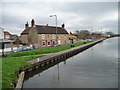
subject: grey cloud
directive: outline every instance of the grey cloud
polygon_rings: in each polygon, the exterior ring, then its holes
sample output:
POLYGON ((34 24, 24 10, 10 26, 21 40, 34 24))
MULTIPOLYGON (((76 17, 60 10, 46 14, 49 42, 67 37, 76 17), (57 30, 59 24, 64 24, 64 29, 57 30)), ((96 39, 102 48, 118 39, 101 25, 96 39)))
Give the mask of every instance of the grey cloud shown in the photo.
POLYGON ((16 33, 19 34, 23 31, 25 22, 27 22, 28 21, 30 25, 30 21, 33 17, 36 21, 36 24, 40 24, 44 25, 47 24, 51 25, 55 25, 55 20, 56 19, 48 17, 52 14, 57 14, 58 16, 58 26, 59 26, 63 23, 65 23, 68 30, 69 31, 74 31, 82 29, 82 27, 81 27, 83 24, 83 27, 88 26, 93 26, 94 30, 96 30, 96 28, 106 27, 113 28, 110 30, 114 30, 112 31, 117 32, 117 20, 111 20, 99 22, 97 22, 103 18, 105 14, 110 13, 114 11, 117 11, 118 7, 117 4, 118 6, 117 2, 83 2, 85 3, 79 2, 53 2, 39 3, 41 2, 35 3, 36 2, 32 3, 25 2, 19 3, 5 3, 4 1, 3 6, 3 11, 4 13, 2 14, 3 18, 2 17, 3 21, 4 28, 12 32, 12 33, 16 33), (9 9, 9 7, 11 8, 12 6, 12 9, 9 9), (5 11, 7 12, 4 12, 5 11))

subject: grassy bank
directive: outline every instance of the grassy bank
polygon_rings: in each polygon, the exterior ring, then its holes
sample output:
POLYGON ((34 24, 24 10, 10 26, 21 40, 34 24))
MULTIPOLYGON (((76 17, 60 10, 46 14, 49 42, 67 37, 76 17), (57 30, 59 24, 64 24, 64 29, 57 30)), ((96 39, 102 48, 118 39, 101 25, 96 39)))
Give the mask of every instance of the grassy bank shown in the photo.
POLYGON ((3 75, 2 80, 2 87, 5 88, 13 88, 13 83, 16 79, 17 81, 17 78, 15 72, 19 71, 20 67, 23 67, 27 65, 30 65, 30 63, 25 62, 28 60, 34 59, 40 57, 44 56, 42 55, 38 55, 40 56, 35 56, 21 57, 12 57, 2 58, 2 66, 3 64, 2 69, 2 77, 3 75))
MULTIPOLYGON (((63 45, 55 47, 51 47, 39 49, 28 51, 17 52, 17 53, 6 54, 4 57, 17 57, 29 55, 35 55, 39 54, 52 53, 63 51, 68 49, 72 48, 69 44, 67 45, 63 45)), ((82 42, 77 43, 74 44, 76 48, 76 46, 84 45, 84 43, 82 42)), ((93 41, 88 41, 85 43, 90 43, 93 41)))
MULTIPOLYGON (((29 55, 45 54, 46 53, 53 53, 62 51, 73 48, 74 47, 72 47, 69 45, 60 45, 62 46, 55 47, 51 47, 39 49, 28 51, 19 52, 15 53, 7 54, 4 56, 0 62, 2 61, 2 77, 3 75, 2 81, 3 79, 2 84, 3 88, 13 88, 13 83, 16 79, 17 81, 17 78, 15 72, 19 71, 20 67, 23 67, 31 64, 26 62, 27 60, 31 60, 39 57, 41 57, 44 55, 33 56, 27 56, 29 55), (28 57, 20 57, 22 56, 26 56, 28 57)), ((79 43, 75 43, 75 45, 74 43, 75 47, 80 46, 85 44, 82 42, 79 43)), ((85 43, 90 43, 93 41, 88 41, 85 43)))

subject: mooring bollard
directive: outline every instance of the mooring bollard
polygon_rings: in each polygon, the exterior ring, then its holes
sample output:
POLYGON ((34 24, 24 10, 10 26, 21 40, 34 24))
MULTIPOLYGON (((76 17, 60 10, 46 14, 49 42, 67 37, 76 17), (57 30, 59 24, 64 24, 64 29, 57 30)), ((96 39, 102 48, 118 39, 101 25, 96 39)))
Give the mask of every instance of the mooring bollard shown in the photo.
POLYGON ((39 60, 41 59, 37 58, 37 62, 41 61, 39 60))
POLYGON ((74 47, 74 44, 71 44, 71 47, 74 47))

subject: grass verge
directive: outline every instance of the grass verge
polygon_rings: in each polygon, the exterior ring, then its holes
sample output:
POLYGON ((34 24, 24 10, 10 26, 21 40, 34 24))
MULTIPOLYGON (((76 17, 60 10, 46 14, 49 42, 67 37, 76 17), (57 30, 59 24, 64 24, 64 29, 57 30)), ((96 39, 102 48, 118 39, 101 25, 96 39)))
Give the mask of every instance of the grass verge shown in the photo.
MULTIPOLYGON (((63 45, 55 47, 50 47, 46 48, 38 49, 27 51, 18 52, 16 53, 7 54, 3 57, 17 57, 29 55, 35 55, 39 54, 52 53, 63 51, 69 49, 74 48, 70 46, 70 44, 66 45, 63 45)), ((84 45, 84 43, 82 42, 78 42, 80 43, 74 43, 75 48, 77 46, 84 45)), ((90 43, 94 41, 88 41, 85 43, 90 43)))
POLYGON ((23 67, 27 65, 28 65, 32 64, 25 61, 30 60, 31 60, 36 58, 44 56, 45 55, 38 55, 40 56, 35 56, 21 57, 12 57, 2 58, 2 66, 3 64, 2 69, 2 77, 3 75, 2 80, 2 87, 5 88, 13 88, 13 83, 16 79, 17 81, 17 77, 15 73, 15 72, 19 71, 20 67, 23 67))

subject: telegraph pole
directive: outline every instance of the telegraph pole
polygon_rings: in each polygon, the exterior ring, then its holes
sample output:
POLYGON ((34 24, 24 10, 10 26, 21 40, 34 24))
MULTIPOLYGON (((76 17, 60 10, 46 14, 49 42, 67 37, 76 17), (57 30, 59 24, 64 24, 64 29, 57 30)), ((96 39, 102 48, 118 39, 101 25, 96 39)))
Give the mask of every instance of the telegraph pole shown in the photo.
POLYGON ((93 27, 91 25, 91 40, 92 38, 92 31, 93 27))
POLYGON ((102 27, 101 29, 101 39, 102 37, 102 27))

